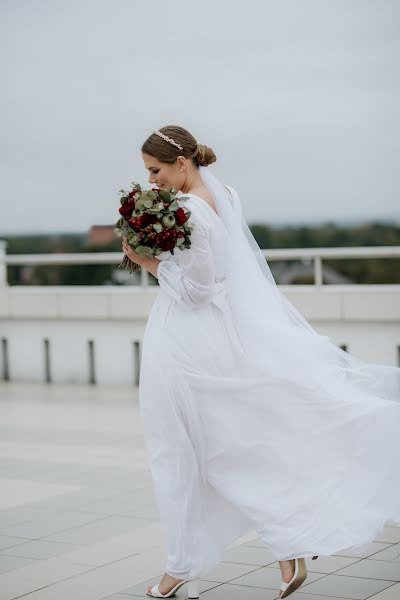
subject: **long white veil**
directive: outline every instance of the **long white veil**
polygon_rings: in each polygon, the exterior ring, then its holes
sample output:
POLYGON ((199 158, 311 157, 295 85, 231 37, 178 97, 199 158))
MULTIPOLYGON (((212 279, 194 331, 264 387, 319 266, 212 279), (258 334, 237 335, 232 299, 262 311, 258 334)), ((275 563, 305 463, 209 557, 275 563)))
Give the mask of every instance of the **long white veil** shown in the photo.
POLYGON ((232 187, 224 186, 208 167, 199 166, 201 178, 213 197, 218 214, 222 220, 227 233, 227 278, 228 296, 238 334, 244 351, 243 358, 262 375, 273 373, 275 377, 291 381, 295 384, 323 392, 320 397, 326 397, 334 390, 347 396, 351 393, 352 386, 364 394, 364 400, 400 401, 400 369, 396 367, 367 363, 335 345, 329 337, 318 334, 299 311, 295 308, 279 289, 262 252, 245 221, 239 196, 232 187))

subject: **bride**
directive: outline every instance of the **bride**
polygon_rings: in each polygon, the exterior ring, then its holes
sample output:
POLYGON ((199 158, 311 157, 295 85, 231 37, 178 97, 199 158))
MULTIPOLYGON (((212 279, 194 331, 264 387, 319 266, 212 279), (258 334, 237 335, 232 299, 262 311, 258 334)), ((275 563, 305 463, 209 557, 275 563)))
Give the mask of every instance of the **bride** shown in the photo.
POLYGON ((157 258, 138 255, 123 242, 124 252, 158 279, 159 291, 151 309, 144 334, 139 389, 139 404, 149 462, 167 550, 166 572, 159 584, 147 589, 148 596, 168 597, 187 582, 189 599, 199 597, 199 580, 220 562, 228 545, 241 536, 255 530, 280 565, 282 580, 279 598, 287 597, 302 584, 307 575, 305 558, 336 554, 345 549, 361 553, 387 524, 400 525, 400 368, 366 363, 336 346, 327 336, 319 335, 279 290, 264 257, 243 217, 240 199, 234 188, 222 184, 208 166, 217 160, 213 150, 198 143, 186 129, 178 126, 166 126, 152 133, 141 148, 150 183, 160 188, 179 190, 177 203, 189 209, 193 229, 190 249, 163 252, 157 258))

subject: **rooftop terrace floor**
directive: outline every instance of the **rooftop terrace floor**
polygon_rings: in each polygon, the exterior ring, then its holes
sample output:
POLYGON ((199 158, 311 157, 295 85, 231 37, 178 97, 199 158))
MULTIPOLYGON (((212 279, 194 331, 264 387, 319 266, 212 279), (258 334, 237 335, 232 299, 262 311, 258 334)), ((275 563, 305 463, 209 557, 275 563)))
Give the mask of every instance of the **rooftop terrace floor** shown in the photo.
MULTIPOLYGON (((137 387, 26 384, 4 383, 0 384, 0 600, 9 600, 22 597, 26 600, 127 600, 146 596, 145 589, 159 581, 164 572, 166 554, 154 499, 152 481, 147 463, 137 401, 137 387)), ((382 535, 371 544, 364 557, 343 554, 306 560, 309 573, 306 582, 290 598, 294 600, 367 599, 400 600, 400 527, 387 527, 382 535)), ((276 598, 280 583, 279 566, 255 532, 227 547, 223 561, 201 581, 201 600, 270 600, 276 598)), ((177 598, 186 599, 186 584, 176 594, 177 598)))

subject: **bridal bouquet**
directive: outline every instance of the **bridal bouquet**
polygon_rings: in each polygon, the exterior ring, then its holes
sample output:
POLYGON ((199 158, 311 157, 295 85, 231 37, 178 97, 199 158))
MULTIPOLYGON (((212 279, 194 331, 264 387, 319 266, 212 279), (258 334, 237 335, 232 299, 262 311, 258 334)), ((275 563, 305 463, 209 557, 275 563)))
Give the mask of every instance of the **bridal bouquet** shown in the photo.
MULTIPOLYGON (((149 190, 143 190, 138 182, 133 182, 131 191, 119 190, 121 195, 119 212, 121 216, 114 227, 114 232, 117 237, 124 237, 131 248, 138 254, 154 257, 165 251, 170 251, 173 255, 175 247, 181 250, 191 247, 190 235, 194 225, 188 222, 191 211, 183 208, 178 203, 176 197, 177 191, 173 188, 169 191, 153 188, 149 190)), ((131 260, 129 256, 125 255, 118 267, 127 269, 131 272, 140 270, 140 265, 131 260)), ((179 200, 184 200, 189 197, 181 196, 179 200)))

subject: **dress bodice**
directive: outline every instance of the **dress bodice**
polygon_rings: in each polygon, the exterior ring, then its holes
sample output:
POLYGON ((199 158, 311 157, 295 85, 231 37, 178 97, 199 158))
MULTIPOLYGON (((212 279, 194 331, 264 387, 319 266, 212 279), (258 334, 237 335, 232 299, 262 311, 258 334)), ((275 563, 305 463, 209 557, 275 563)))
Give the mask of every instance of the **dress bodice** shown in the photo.
POLYGON ((182 300, 190 306, 206 304, 211 301, 225 309, 227 292, 225 283, 227 252, 226 244, 227 238, 226 230, 223 221, 210 205, 204 199, 192 194, 181 194, 188 197, 180 202, 181 195, 177 195, 178 204, 190 211, 189 221, 194 225, 191 236, 192 247, 181 250, 176 248, 173 255, 170 251, 164 252, 157 256, 163 264, 158 266, 158 278, 160 286, 177 300, 182 300))
POLYGON ((226 230, 222 220, 206 201, 192 194, 187 194, 191 197, 185 203, 192 212, 191 217, 195 225, 200 221, 207 229, 211 251, 213 255, 215 268, 216 282, 225 278, 226 270, 225 266, 226 256, 226 230))

